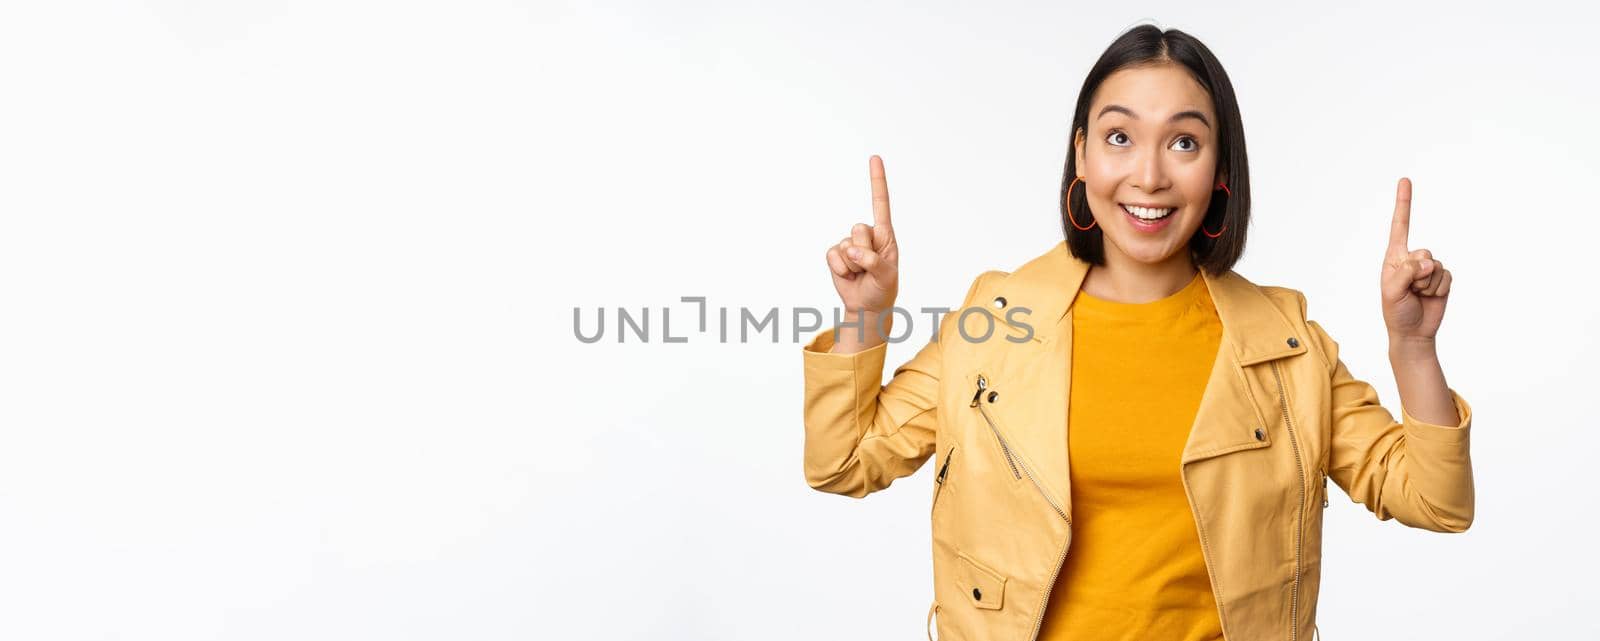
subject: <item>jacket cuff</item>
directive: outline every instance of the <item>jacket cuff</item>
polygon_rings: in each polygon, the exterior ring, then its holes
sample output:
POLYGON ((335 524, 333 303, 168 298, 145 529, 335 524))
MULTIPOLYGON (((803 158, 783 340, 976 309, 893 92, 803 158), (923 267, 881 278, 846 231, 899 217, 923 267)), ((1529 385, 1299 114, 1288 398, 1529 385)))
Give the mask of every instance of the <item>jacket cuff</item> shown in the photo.
POLYGON ((1466 442, 1469 436, 1472 410, 1468 402, 1452 388, 1449 391, 1460 420, 1455 426, 1430 423, 1418 420, 1407 412, 1402 404, 1402 420, 1408 438, 1415 438, 1427 441, 1456 444, 1466 442))
POLYGON ((860 440, 870 424, 881 387, 887 342, 855 353, 831 353, 827 351, 834 346, 834 330, 830 329, 821 332, 802 348, 804 362, 805 400, 808 421, 814 420, 826 424, 837 420, 840 425, 851 425, 848 436, 852 441, 860 440), (848 400, 849 405, 845 407, 831 406, 829 399, 848 400))
POLYGON ((820 332, 809 342, 802 347, 805 369, 809 371, 814 370, 831 370, 864 371, 876 374, 881 378, 887 350, 887 342, 880 343, 870 348, 851 354, 828 352, 835 344, 835 329, 828 329, 820 332))

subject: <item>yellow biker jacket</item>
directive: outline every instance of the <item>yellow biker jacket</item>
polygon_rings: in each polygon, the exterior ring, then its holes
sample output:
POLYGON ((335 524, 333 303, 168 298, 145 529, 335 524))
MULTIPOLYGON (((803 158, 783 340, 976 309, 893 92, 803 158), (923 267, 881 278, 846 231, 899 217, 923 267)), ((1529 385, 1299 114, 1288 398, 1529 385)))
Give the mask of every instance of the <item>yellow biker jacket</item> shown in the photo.
MULTIPOLYGON (((960 308, 948 315, 931 340, 882 385, 886 343, 854 354, 830 354, 835 330, 824 330, 804 346, 804 472, 808 485, 822 491, 861 498, 935 460, 931 515, 934 587, 929 619, 936 618, 940 640, 1034 641, 1058 570, 1072 546, 1072 511, 1066 445, 1073 300, 1090 265, 1071 255, 1064 241, 1012 272, 989 271, 974 280, 960 308)), ((1452 388, 1450 392, 1461 420, 1457 426, 1419 422, 1402 409, 1400 421, 1381 405, 1373 386, 1352 376, 1338 356, 1339 345, 1306 313, 1306 298, 1294 288, 1255 285, 1231 270, 1219 276, 1201 271, 1224 326, 1222 343, 1182 456, 1180 471, 1198 531, 1225 635, 1231 641, 1310 639, 1314 625, 1320 575, 1322 523, 1329 478, 1380 518, 1434 531, 1462 532, 1473 522, 1474 492, 1469 453, 1470 405, 1452 388)))

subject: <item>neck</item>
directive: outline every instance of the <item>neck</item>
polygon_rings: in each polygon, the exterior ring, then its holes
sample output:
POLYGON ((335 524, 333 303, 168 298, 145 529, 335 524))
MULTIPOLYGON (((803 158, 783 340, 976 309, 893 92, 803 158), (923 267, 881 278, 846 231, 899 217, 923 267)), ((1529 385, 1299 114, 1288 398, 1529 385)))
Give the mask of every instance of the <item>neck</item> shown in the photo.
POLYGON ((1147 303, 1172 295, 1190 283, 1197 274, 1197 269, 1186 251, 1181 251, 1158 263, 1146 263, 1127 256, 1114 249, 1107 242, 1106 265, 1091 266, 1081 287, 1095 297, 1116 302, 1131 303, 1147 303))

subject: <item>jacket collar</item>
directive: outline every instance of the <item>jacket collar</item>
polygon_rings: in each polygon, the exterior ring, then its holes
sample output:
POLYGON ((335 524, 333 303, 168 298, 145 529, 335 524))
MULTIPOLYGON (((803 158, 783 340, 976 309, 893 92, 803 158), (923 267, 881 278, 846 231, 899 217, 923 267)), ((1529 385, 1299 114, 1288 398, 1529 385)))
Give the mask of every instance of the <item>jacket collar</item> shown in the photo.
MULTIPOLYGON (((1307 350, 1303 337, 1298 337, 1291 323, 1259 287, 1231 269, 1217 276, 1200 269, 1224 329, 1224 344, 1231 346, 1237 364, 1243 366, 1301 353, 1307 350)), ((1027 319, 1035 328, 1035 340, 1048 342, 1059 334, 1091 264, 1071 254, 1064 240, 1058 242, 1053 248, 1016 269, 999 287, 1000 293, 1008 298, 1008 305, 1030 309, 1027 319)))

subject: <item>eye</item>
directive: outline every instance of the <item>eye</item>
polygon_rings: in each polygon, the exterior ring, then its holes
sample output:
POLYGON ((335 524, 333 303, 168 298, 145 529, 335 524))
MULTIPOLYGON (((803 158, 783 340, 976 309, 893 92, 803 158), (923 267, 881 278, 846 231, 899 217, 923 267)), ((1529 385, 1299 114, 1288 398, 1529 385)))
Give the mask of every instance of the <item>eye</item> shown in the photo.
POLYGON ((1180 151, 1195 151, 1199 145, 1191 136, 1182 136, 1173 143, 1173 149, 1180 151), (1187 147, 1179 148, 1181 143, 1187 143, 1187 147))
POLYGON ((1113 130, 1106 136, 1106 141, 1114 146, 1127 146, 1128 135, 1118 130, 1113 130), (1114 140, 1119 139, 1123 142, 1114 142, 1114 140))

